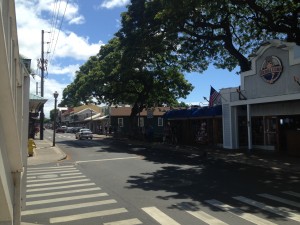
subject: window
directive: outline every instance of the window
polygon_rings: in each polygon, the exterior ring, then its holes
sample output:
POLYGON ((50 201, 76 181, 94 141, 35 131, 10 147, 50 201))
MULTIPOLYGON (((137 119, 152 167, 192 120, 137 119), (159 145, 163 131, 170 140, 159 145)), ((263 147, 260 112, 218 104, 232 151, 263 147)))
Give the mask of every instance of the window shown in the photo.
POLYGON ((123 118, 118 118, 118 127, 123 127, 123 118))
POLYGON ((162 117, 158 117, 158 126, 163 126, 163 118, 162 117))
POLYGON ((140 127, 144 127, 144 118, 143 117, 139 117, 138 122, 138 126, 140 127))

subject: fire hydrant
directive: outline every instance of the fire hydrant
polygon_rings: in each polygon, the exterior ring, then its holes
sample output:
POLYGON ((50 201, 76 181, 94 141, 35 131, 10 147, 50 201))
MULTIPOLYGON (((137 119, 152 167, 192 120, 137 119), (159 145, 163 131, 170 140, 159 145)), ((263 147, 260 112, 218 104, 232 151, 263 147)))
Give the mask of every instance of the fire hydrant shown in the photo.
POLYGON ((33 139, 31 138, 29 139, 28 140, 28 154, 29 156, 33 156, 33 151, 35 147, 36 149, 36 145, 33 139))

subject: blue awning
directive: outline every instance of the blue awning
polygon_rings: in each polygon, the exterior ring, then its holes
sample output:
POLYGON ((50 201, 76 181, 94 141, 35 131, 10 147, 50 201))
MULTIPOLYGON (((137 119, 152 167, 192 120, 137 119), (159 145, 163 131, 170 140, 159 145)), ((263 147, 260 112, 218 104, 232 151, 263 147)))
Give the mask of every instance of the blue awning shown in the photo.
POLYGON ((194 108, 188 109, 170 110, 164 114, 164 118, 167 119, 174 119, 172 120, 179 119, 186 119, 193 118, 193 119, 201 117, 208 117, 221 116, 222 114, 222 105, 216 105, 218 106, 210 107, 194 108))

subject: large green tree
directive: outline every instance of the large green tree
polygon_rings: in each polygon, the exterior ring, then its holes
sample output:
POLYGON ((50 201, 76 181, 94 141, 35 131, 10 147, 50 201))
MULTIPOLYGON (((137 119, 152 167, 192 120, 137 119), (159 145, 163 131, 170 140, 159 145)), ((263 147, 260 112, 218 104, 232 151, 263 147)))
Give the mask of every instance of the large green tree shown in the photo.
POLYGON ((97 100, 98 103, 117 104, 120 102, 133 105, 132 116, 134 116, 143 109, 148 107, 159 106, 163 104, 169 104, 176 103, 178 98, 185 98, 194 87, 187 81, 182 73, 176 67, 160 62, 161 55, 149 56, 147 51, 141 51, 130 58, 128 58, 127 50, 126 46, 121 46, 119 38, 115 37, 109 43, 102 47, 98 54, 90 58, 76 73, 76 77, 73 83, 68 86, 64 91, 64 98, 72 100, 74 102, 83 102, 92 98, 97 100))
POLYGON ((299 17, 300 5, 299 0, 218 0, 211 1, 202 0, 132 0, 128 7, 128 11, 123 14, 122 27, 118 34, 125 44, 133 49, 137 48, 135 44, 128 45, 128 40, 143 40, 145 49, 150 48, 152 52, 166 50, 166 56, 175 63, 180 65, 182 69, 189 71, 197 71, 201 72, 205 71, 211 62, 217 68, 227 69, 230 71, 239 66, 241 71, 248 71, 251 67, 247 56, 252 52, 264 41, 269 39, 277 38, 298 43, 299 45, 300 39, 300 34, 299 17), (152 40, 161 40, 161 43, 156 42, 152 40))

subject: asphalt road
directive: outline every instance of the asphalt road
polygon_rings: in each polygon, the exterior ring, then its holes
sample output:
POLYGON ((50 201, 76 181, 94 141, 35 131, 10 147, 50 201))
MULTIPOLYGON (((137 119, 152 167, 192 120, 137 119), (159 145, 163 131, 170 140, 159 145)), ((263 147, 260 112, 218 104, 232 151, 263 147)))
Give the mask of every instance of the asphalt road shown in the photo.
MULTIPOLYGON (((22 217, 23 221, 39 224, 62 224, 83 225, 104 224, 108 225, 161 224, 167 225, 232 224, 300 224, 300 186, 299 175, 211 158, 152 148, 146 145, 136 145, 111 139, 75 140, 74 134, 57 134, 56 138, 57 144, 68 156, 66 160, 55 164, 50 164, 29 168, 28 179, 32 184, 31 190, 33 194, 27 200, 30 204, 22 217)), ((45 132, 45 138, 52 138, 50 133, 45 132)))

